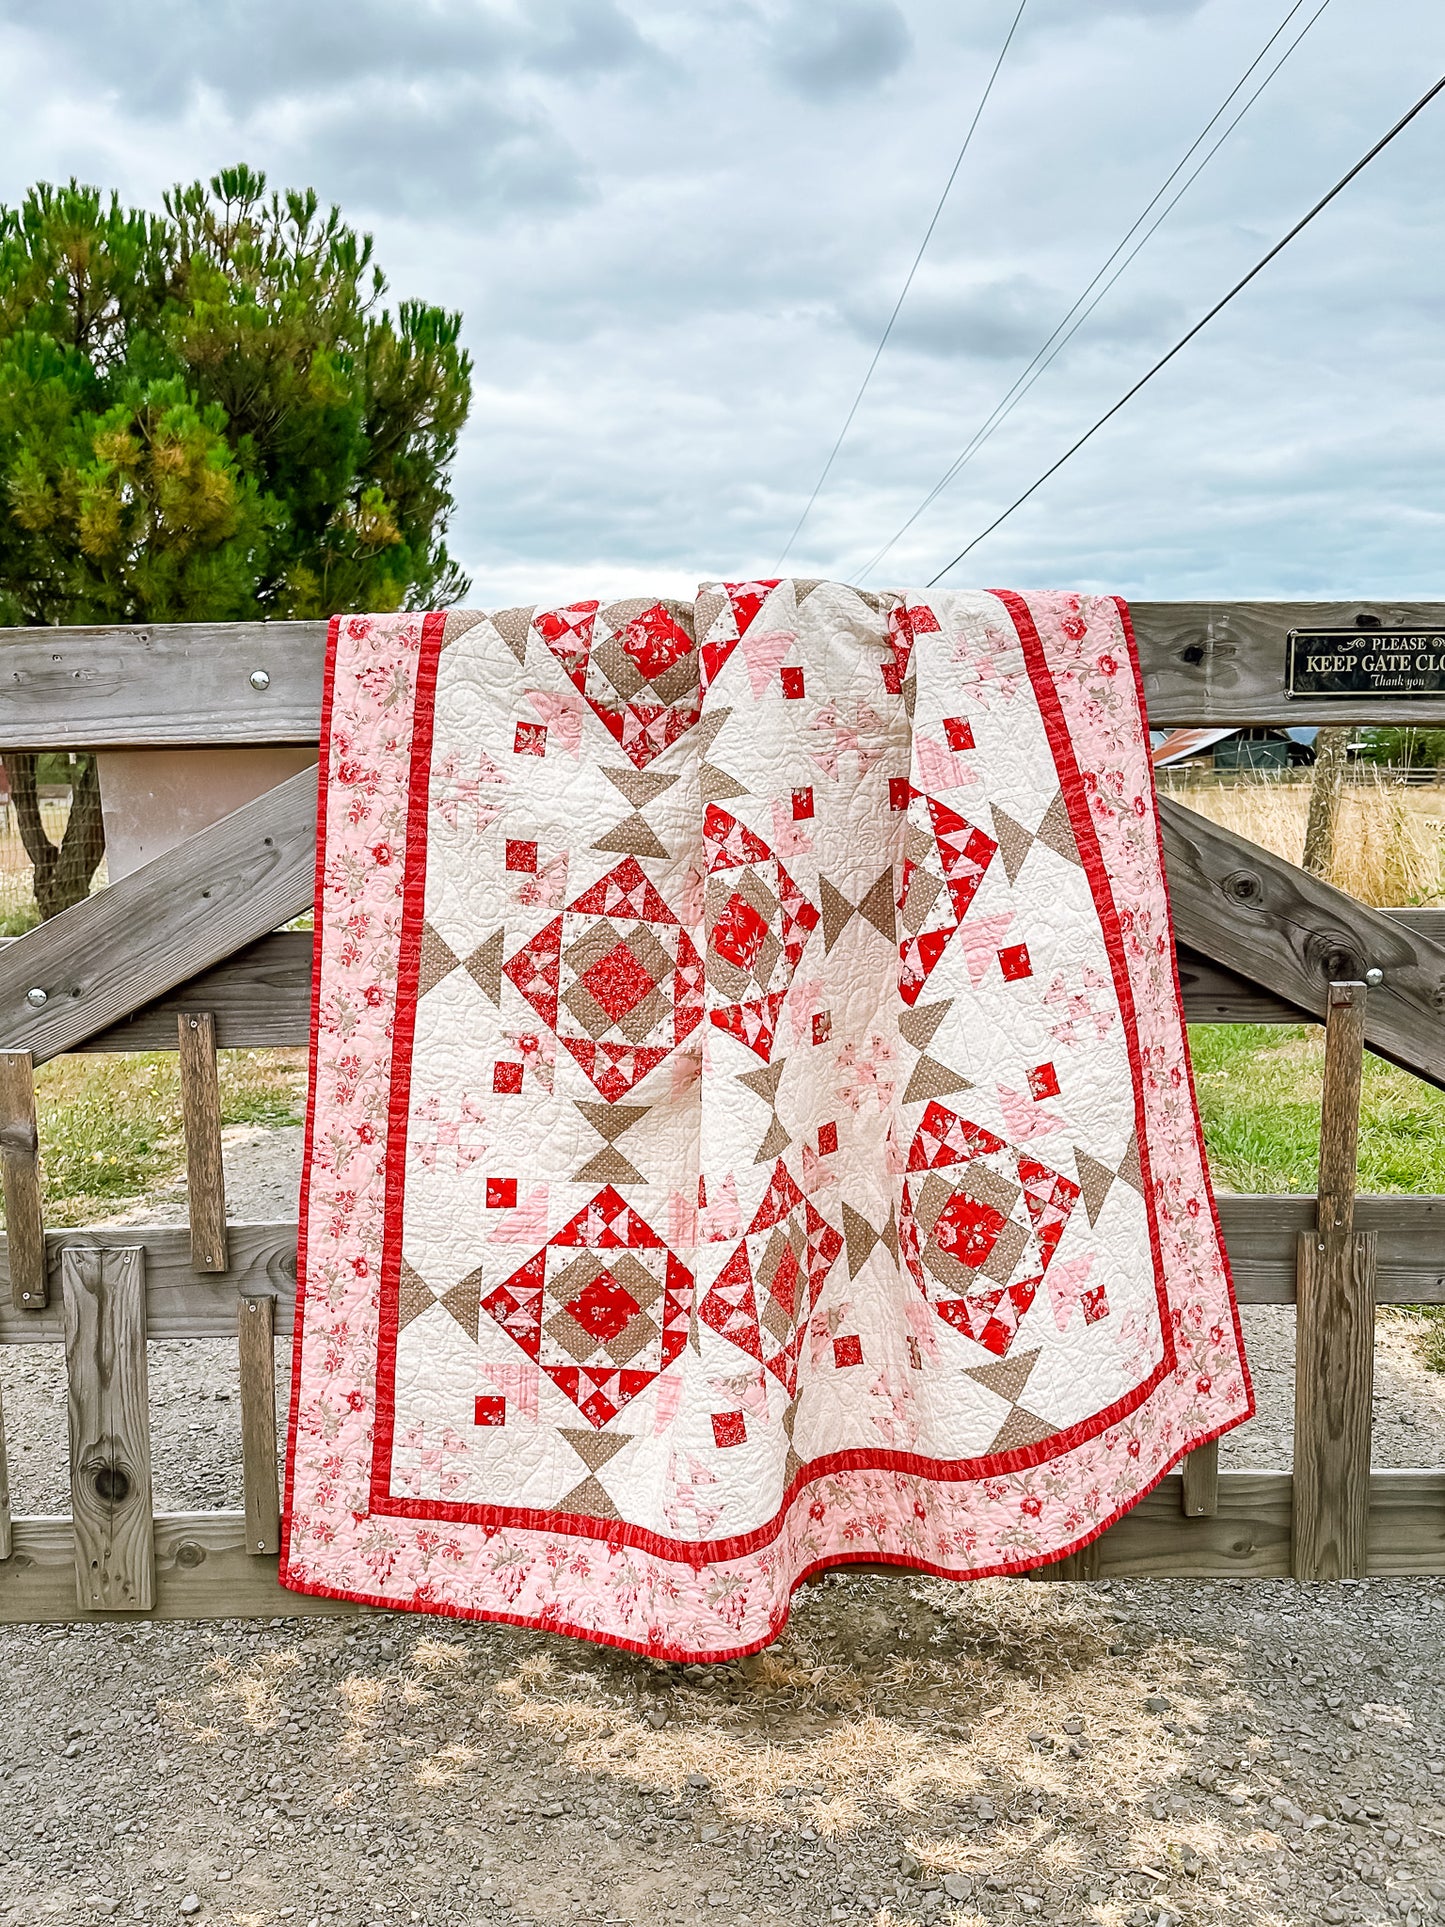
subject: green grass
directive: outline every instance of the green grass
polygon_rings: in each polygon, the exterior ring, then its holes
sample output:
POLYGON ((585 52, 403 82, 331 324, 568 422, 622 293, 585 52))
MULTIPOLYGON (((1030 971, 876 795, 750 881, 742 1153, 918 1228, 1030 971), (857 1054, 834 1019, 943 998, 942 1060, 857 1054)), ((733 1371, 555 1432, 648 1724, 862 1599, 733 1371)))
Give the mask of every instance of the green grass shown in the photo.
MULTIPOLYGON (((178 1177, 185 1167, 177 1053, 71 1055, 55 1059, 36 1073, 36 1098, 46 1222, 53 1226, 82 1225, 107 1215, 178 1177)), ((219 1054, 222 1123, 276 1126, 298 1122, 305 1054, 298 1050, 227 1051, 219 1054)))

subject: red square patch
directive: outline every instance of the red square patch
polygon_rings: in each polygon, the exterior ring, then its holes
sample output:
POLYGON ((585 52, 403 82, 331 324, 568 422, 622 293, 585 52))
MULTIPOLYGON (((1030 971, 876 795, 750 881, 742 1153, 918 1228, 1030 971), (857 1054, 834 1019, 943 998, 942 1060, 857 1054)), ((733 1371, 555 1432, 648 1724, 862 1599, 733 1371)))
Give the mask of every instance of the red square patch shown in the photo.
POLYGON ((842 1369, 862 1364, 863 1358, 861 1339, 857 1335, 848 1335, 834 1340, 833 1347, 835 1367, 842 1369))
POLYGON ((792 793, 792 812, 793 820, 797 821, 814 818, 814 793, 812 787, 795 789, 792 793))
POLYGON ((495 1094, 520 1094, 522 1087, 523 1066, 519 1063, 499 1062, 494 1065, 493 1090, 495 1094))
POLYGON ((518 1186, 516 1178, 488 1178, 486 1186, 486 1205, 488 1209, 514 1209, 517 1203, 518 1186))
POLYGON ((537 870, 538 847, 536 841, 514 840, 506 841, 505 867, 509 871, 522 872, 535 874, 537 870))
POLYGON ((712 1425, 716 1445, 721 1448, 731 1447, 746 1441, 745 1417, 742 1411, 738 1410, 712 1415, 712 1425))
POLYGON ((890 810, 903 811, 907 809, 910 801, 911 787, 909 780, 905 777, 895 777, 889 779, 888 789, 890 810))
POLYGON ((1059 1095, 1060 1088, 1056 1072, 1052 1061, 1035 1067, 1027 1073, 1027 1081, 1032 1095, 1036 1101, 1059 1095))
POLYGON ((894 696, 902 693, 902 667, 895 658, 884 662, 880 665, 882 680, 886 691, 894 696))
POLYGON ((820 1154, 831 1154, 836 1152, 838 1147, 838 1135, 836 1122, 830 1121, 820 1125, 817 1136, 818 1150, 820 1154))
POLYGON ((967 719, 954 717, 944 719, 943 726, 946 741, 950 749, 960 751, 975 748, 975 740, 971 726, 967 719))
POLYGON ((790 666, 781 668, 780 677, 784 698, 791 700, 801 699, 805 692, 805 680, 803 667, 790 666))
POLYGON ((499 1395, 478 1395, 475 1400, 474 1423, 479 1426, 499 1426, 505 1423, 505 1398, 499 1395))
POLYGON ((1027 944, 1020 944, 999 950, 999 960, 1005 981, 1011 982, 1029 978, 1033 973, 1027 944))
POLYGON ((547 726, 539 723, 519 722, 516 726, 514 740, 514 753, 521 755, 544 756, 547 737, 547 726))
POLYGON ((829 1039, 831 1032, 831 1014, 828 1010, 814 1014, 812 1021, 812 1040, 815 1045, 821 1045, 829 1039))

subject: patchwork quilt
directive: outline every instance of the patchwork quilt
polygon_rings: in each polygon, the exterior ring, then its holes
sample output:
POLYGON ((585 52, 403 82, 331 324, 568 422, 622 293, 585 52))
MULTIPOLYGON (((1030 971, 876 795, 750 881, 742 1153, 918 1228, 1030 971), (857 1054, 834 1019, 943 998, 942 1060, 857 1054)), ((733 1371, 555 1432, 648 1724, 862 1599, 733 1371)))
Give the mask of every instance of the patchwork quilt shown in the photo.
POLYGON ((338 619, 332 626, 322 736, 313 1047, 281 1574, 294 1590, 554 1629, 673 1659, 731 1658, 774 1639, 803 1578, 844 1562, 883 1562, 961 1578, 1025 1570, 1088 1543, 1195 1447, 1250 1415, 1252 1401, 1191 1089, 1137 666, 1124 605, 1067 594, 887 593, 787 580, 704 585, 697 598, 338 619))

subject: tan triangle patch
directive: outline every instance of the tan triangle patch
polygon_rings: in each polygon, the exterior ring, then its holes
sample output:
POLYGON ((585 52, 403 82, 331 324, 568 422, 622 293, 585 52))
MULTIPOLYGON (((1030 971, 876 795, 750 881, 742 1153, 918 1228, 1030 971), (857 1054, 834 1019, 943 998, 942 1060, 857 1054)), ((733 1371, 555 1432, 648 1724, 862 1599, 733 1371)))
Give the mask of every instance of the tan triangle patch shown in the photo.
POLYGON ((533 614, 533 607, 513 608, 493 612, 490 617, 492 624, 519 664, 524 663, 533 614))
POLYGON ((1117 1169, 1117 1176, 1142 1195, 1144 1187, 1136 1132, 1132 1135, 1123 1159, 1117 1169))
POLYGON ((1010 886, 1014 884, 1033 844, 1034 837, 1022 824, 995 806, 991 810, 994 833, 1010 886))
POLYGON ((1114 1173, 1104 1164, 1075 1145, 1074 1151, 1077 1174, 1090 1228, 1095 1226, 1114 1179, 1114 1173))
POLYGON ((877 879, 857 907, 857 913, 891 943, 896 940, 896 906, 894 872, 891 865, 877 879))
POLYGON ((474 610, 451 609, 446 612, 440 647, 446 648, 485 619, 485 611, 474 610))
POLYGON ((494 1004, 500 1005, 502 976, 506 940, 504 929, 495 932, 474 950, 464 961, 464 967, 472 978, 494 1004))
POLYGON ((724 706, 704 712, 690 733, 689 746, 700 758, 705 760, 718 735, 733 712, 731 706, 724 706))
POLYGON ((421 940, 416 996, 424 997, 460 965, 461 960, 433 927, 424 921, 421 940))
POLYGON ((598 1432, 576 1428, 559 1428, 560 1435, 579 1456, 590 1472, 595 1473, 607 1464, 623 1447, 632 1442, 631 1435, 598 1432))
POLYGON ((652 828, 639 812, 635 811, 591 845, 593 849, 634 855, 667 858, 671 854, 658 838, 652 828))
POLYGON ((747 788, 725 771, 705 762, 700 765, 699 778, 701 800, 705 803, 717 802, 748 794, 747 788))
POLYGON ((929 1100, 974 1088, 972 1082, 926 1054, 919 1057, 904 1093, 904 1103, 912 1103, 929 1100))
POLYGON ((644 1176, 622 1153, 611 1146, 605 1146, 575 1172, 574 1183, 646 1183, 644 1176))
POLYGON ((708 636, 717 617, 728 605, 728 597, 723 593, 715 591, 702 592, 701 588, 694 602, 694 621, 696 637, 700 640, 708 636))
POLYGON ((679 777, 652 771, 608 768, 604 767, 601 772, 631 805, 639 809, 654 800, 677 782, 679 777))
POLYGON ((590 1125, 610 1144, 634 1127, 651 1109, 651 1105, 627 1105, 598 1103, 580 1100, 573 1100, 576 1107, 590 1125))
POLYGON ((1062 790, 1059 790, 1035 833, 1037 840, 1062 857, 1075 863, 1081 862, 1068 809, 1062 790))
POLYGON ((403 1259, 401 1263, 398 1288, 397 1315, 398 1330, 403 1329, 424 1312, 430 1309, 436 1301, 434 1295, 419 1274, 403 1259))
POLYGON ((473 1341, 477 1338, 479 1325, 479 1312, 483 1273, 480 1266, 452 1287, 439 1301, 473 1341))
POLYGON ((845 1201, 842 1206, 842 1220, 845 1239, 850 1280, 856 1277, 880 1240, 879 1235, 867 1220, 845 1201))
POLYGON ((559 1512, 596 1519, 619 1520, 621 1516, 612 1498, 595 1477, 589 1477, 557 1500, 554 1509, 559 1512))
POLYGON ((763 1141, 754 1157, 754 1163, 759 1164, 776 1158, 793 1141, 791 1135, 782 1124, 775 1112, 763 1141))
POLYGON ((737 1075, 737 1081, 771 1104, 775 1102, 783 1070, 787 1061, 785 1057, 755 1070, 737 1075))
POLYGON ((1016 1406, 986 1450, 989 1455, 1005 1453, 1038 1443, 1055 1435, 1057 1428, 1021 1406, 1016 1406))
POLYGON ((952 998, 936 1003, 903 1010, 898 1016, 898 1028, 905 1040, 919 1050, 926 1049, 952 1005, 952 998))
POLYGON ((896 1267, 900 1261, 900 1248, 896 1210, 896 1206, 890 1205, 889 1217, 879 1236, 879 1242, 889 1251, 896 1267))
POLYGON ((825 943, 825 955, 831 950, 855 914, 855 908, 826 876, 819 879, 819 903, 825 943))
POLYGON ((1022 1392, 1041 1353, 1041 1347, 1030 1352, 969 1369, 966 1375, 1011 1403, 1015 1403, 1022 1392))

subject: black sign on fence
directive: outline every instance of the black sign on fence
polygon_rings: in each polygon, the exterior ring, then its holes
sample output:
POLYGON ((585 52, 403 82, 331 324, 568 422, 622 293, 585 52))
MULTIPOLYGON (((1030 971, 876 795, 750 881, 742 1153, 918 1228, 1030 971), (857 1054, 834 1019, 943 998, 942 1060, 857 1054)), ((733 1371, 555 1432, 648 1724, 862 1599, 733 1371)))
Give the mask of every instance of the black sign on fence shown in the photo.
POLYGON ((1445 692, 1445 630, 1416 631, 1352 630, 1339 631, 1289 631, 1286 688, 1290 696, 1384 696, 1437 695, 1445 692))

